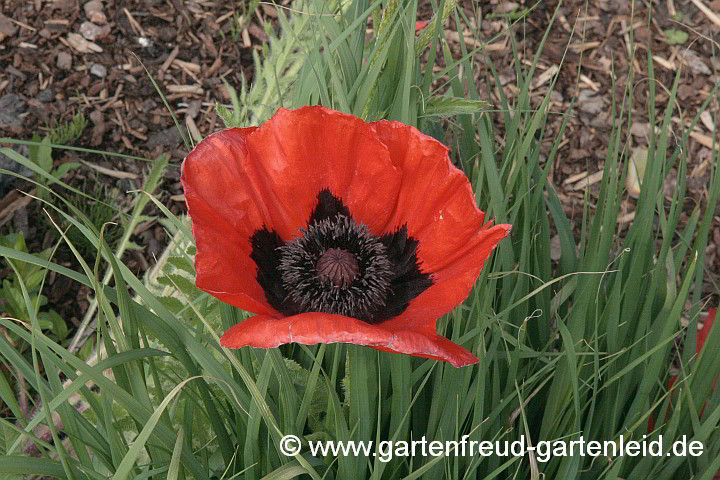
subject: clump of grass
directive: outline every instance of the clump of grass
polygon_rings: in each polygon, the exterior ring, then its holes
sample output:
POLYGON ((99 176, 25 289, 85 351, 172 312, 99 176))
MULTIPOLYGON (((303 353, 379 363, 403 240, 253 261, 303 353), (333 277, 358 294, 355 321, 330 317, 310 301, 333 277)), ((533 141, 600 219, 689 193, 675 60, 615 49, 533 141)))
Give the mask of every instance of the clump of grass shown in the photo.
MULTIPOLYGON (((88 181, 84 182, 80 190, 86 193, 86 195, 72 193, 67 196, 68 201, 78 209, 89 221, 97 231, 103 230, 104 239, 110 248, 114 249, 123 234, 124 218, 118 208, 120 197, 118 189, 112 188, 95 178, 89 182, 91 186, 88 191, 88 181)), ((83 257, 92 263, 97 252, 97 248, 78 228, 71 226, 67 233, 68 239, 79 251, 83 257)))
POLYGON ((87 125, 87 120, 82 112, 75 113, 71 120, 56 127, 50 130, 49 135, 50 143, 54 144, 63 145, 72 144, 81 137, 87 125))

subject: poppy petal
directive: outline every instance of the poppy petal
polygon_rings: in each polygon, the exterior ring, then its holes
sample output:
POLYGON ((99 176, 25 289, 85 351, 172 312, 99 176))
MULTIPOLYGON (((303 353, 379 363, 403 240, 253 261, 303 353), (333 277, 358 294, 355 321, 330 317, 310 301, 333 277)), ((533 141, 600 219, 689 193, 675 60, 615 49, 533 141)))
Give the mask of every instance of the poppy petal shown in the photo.
POLYGON ((696 339, 696 353, 699 354, 703 347, 710 333, 712 327, 715 320, 716 314, 716 308, 710 308, 708 311, 708 315, 704 322, 702 329, 697 332, 696 339))
POLYGON ((490 229, 479 232, 471 238, 466 248, 462 249, 464 255, 453 263, 438 271, 433 272, 433 285, 413 300, 402 314, 382 324, 387 328, 417 328, 425 325, 429 325, 434 328, 436 319, 450 312, 467 298, 478 277, 484 266, 485 262, 498 242, 507 236, 510 230, 510 225, 496 225, 490 229))
POLYGON ((450 162, 447 146, 411 127, 397 122, 380 121, 373 123, 381 140, 387 145, 394 163, 403 173, 403 183, 391 224, 406 223, 411 236, 419 240, 418 255, 423 271, 431 272, 435 284, 412 301, 404 314, 388 321, 393 325, 411 328, 433 322, 466 299, 492 250, 498 242, 508 235, 511 225, 491 225, 485 222, 484 213, 477 208, 471 186, 466 176, 450 162))
POLYGON ((380 121, 372 124, 389 150, 393 163, 403 174, 403 183, 389 227, 398 226, 407 223, 409 235, 419 241, 418 255, 425 271, 433 272, 438 271, 466 255, 468 243, 479 240, 477 235, 495 237, 498 232, 489 232, 493 229, 507 231, 506 227, 496 226, 491 228, 485 221, 483 212, 477 208, 473 191, 465 174, 451 163, 446 146, 416 129, 398 122, 380 121))
POLYGON ((208 137, 191 152, 183 163, 181 178, 197 248, 196 261, 196 286, 226 302, 248 311, 261 314, 271 314, 275 312, 266 301, 264 292, 255 279, 256 264, 250 259, 251 246, 249 240, 252 233, 263 225, 266 208, 259 196, 253 191, 244 166, 247 155, 244 139, 257 128, 238 128, 221 131, 208 137))
POLYGON ((270 226, 286 241, 298 234, 298 229, 307 227, 308 218, 316 204, 318 193, 324 189, 343 199, 356 220, 365 224, 374 232, 379 233, 392 214, 402 179, 401 172, 392 164, 387 147, 380 141, 371 125, 356 117, 318 106, 292 110, 280 109, 272 118, 247 138, 247 148, 252 161, 252 176, 260 181, 256 186, 270 208, 270 226))
POLYGON ((373 347, 379 350, 447 361, 458 367, 476 363, 480 361, 467 350, 432 331, 421 329, 415 331, 405 330, 388 330, 381 325, 373 325, 350 317, 321 313, 305 313, 288 317, 276 318, 266 315, 257 315, 233 326, 221 338, 221 345, 230 348, 239 348, 245 346, 260 348, 270 348, 292 342, 304 344, 329 343, 348 343, 373 347))

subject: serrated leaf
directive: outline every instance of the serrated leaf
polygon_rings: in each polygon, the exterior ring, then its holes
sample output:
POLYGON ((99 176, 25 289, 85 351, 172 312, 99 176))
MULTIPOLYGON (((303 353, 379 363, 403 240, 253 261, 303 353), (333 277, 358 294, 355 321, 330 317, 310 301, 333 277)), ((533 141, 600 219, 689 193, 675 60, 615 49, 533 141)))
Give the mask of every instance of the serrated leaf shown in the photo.
POLYGON ((230 128, 232 125, 232 112, 221 104, 216 104, 216 112, 220 117, 227 128, 230 128))
POLYGON ((181 275, 177 274, 168 274, 157 277, 157 282, 160 284, 176 288, 189 297, 193 297, 202 292, 198 289, 197 289, 192 281, 181 275))
POLYGON ((140 223, 156 219, 156 217, 141 214, 136 216, 136 223, 140 223))
POLYGON ((184 271, 192 275, 195 275, 195 271, 193 265, 189 262, 187 258, 178 256, 171 256, 167 258, 167 264, 171 265, 176 268, 180 270, 184 271))
POLYGON ((491 106, 490 103, 480 100, 476 100, 453 97, 433 97, 429 99, 421 116, 450 116, 460 114, 468 114, 481 112, 491 106))
POLYGON ((185 308, 185 305, 178 299, 174 297, 168 296, 159 296, 158 299, 165 307, 173 313, 177 314, 185 308))

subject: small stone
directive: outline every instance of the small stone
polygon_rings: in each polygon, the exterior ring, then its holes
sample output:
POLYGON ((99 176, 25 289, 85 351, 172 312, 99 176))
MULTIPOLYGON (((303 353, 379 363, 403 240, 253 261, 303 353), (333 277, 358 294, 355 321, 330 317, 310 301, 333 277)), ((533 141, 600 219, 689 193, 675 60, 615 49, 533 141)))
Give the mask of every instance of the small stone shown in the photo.
POLYGON ((121 191, 124 192, 128 192, 135 189, 136 188, 130 180, 128 179, 122 178, 124 179, 119 179, 116 184, 117 188, 121 191))
POLYGON ((175 126, 172 126, 167 129, 151 134, 147 142, 147 148, 152 149, 158 146, 164 146, 166 147, 178 144, 182 140, 181 136, 178 130, 175 126))
POLYGON ((604 105, 603 98, 595 95, 593 91, 585 89, 587 90, 581 90, 578 97, 578 103, 580 110, 581 110, 590 114, 598 114, 604 109, 604 105))
POLYGON ((516 80, 516 75, 515 75, 511 73, 500 73, 498 77, 500 81, 501 86, 504 86, 516 80))
MULTIPOLYGON (((5 155, 0 152, 0 169, 4 169, 29 178, 34 176, 34 172, 16 161, 5 155)), ((0 174, 0 195, 4 195, 9 187, 16 181, 17 177, 9 174, 0 174)), ((28 155, 28 145, 13 145, 12 149, 21 155, 27 157, 28 155)))
POLYGON ((10 74, 15 76, 24 82, 25 80, 26 82, 27 77, 23 72, 17 69, 13 66, 11 65, 7 65, 6 70, 6 72, 10 74))
POLYGON ((506 1, 501 3, 494 9, 494 13, 499 14, 504 14, 512 12, 518 8, 518 3, 506 1))
POLYGON ((695 74, 700 74, 709 75, 712 73, 708 66, 703 62, 701 58, 695 51, 689 49, 684 51, 682 57, 686 64, 690 67, 691 71, 695 74))
POLYGON ((80 53, 102 53, 103 49, 96 44, 87 40, 79 34, 73 33, 68 33, 67 40, 68 44, 74 49, 80 53))
POLYGON ((720 59, 719 59, 715 56, 713 56, 709 59, 713 69, 716 70, 720 70, 720 59))
POLYGON ((103 24, 103 25, 107 23, 107 18, 103 10, 103 5, 101 0, 92 0, 84 4, 84 10, 87 16, 90 21, 96 24, 103 24))
POLYGON ((683 84, 678 87, 678 91, 677 95, 680 99, 684 101, 691 97, 696 93, 695 89, 691 86, 686 84, 683 84))
POLYGON ((559 92, 555 90, 554 90, 550 93, 550 97, 551 101, 558 103, 563 103, 564 99, 563 95, 559 92))
POLYGON ((7 94, 7 95, 0 97, 0 126, 6 125, 18 127, 22 126, 23 121, 20 116, 26 109, 25 100, 20 96, 16 94, 7 94))
POLYGON ((93 64, 91 67, 90 72, 91 74, 96 76, 100 78, 104 78, 107 74, 107 70, 106 67, 100 64, 93 64))
POLYGON ((72 55, 64 51, 59 51, 56 64, 59 69, 64 70, 70 70, 72 66, 72 55))
POLYGON ((109 25, 100 26, 88 21, 81 23, 80 32, 83 37, 88 40, 93 41, 104 38, 110 34, 111 30, 109 25))
POLYGON ((630 129, 630 133, 634 136, 643 139, 649 138, 650 127, 649 123, 633 122, 633 123, 630 129))
POLYGON ((14 36, 18 29, 18 28, 8 17, 4 15, 0 11, 0 33, 6 36, 10 37, 14 36))
POLYGON ((41 102, 43 103, 47 103, 53 100, 54 96, 53 91, 50 89, 44 89, 37 94, 36 99, 41 102))
POLYGON ((96 111, 91 112, 89 116, 90 119, 93 123, 93 127, 91 139, 91 145, 97 146, 101 144, 106 130, 107 130, 107 126, 104 121, 104 116, 103 112, 99 110, 94 110, 96 111))
POLYGON ((187 113, 191 118, 195 119, 199 113, 202 107, 202 104, 200 100, 191 100, 188 105, 188 109, 187 113))

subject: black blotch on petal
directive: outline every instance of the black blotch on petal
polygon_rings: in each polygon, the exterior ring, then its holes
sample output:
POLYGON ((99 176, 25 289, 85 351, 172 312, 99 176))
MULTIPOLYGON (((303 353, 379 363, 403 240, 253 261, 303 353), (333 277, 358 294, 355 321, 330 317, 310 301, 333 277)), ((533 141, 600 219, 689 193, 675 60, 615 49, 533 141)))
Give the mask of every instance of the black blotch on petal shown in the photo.
POLYGON ((347 217, 351 217, 348 209, 340 198, 333 195, 329 189, 323 189, 317 196, 317 204, 310 217, 308 222, 308 226, 321 222, 321 221, 337 217, 339 214, 347 217))
POLYGON ((329 189, 323 189, 317 196, 317 204, 310 216, 307 230, 301 230, 303 236, 286 244, 276 232, 265 227, 254 232, 250 239, 252 250, 250 256, 257 266, 256 279, 264 291, 268 302, 274 309, 288 316, 310 311, 321 311, 349 316, 375 325, 402 314, 412 300, 434 284, 431 274, 422 272, 417 257, 418 240, 408 236, 407 225, 380 237, 373 235, 364 224, 356 224, 342 199, 333 195, 329 189), (333 248, 346 250, 357 257, 359 270, 358 275, 351 284, 343 287, 328 285, 317 275, 316 264, 321 255, 333 248))
POLYGON ((434 283, 430 274, 421 272, 417 257, 417 240, 408 236, 407 226, 405 225, 393 233, 381 236, 379 240, 387 249, 387 254, 392 266, 393 275, 390 285, 391 293, 388 297, 385 305, 376 318, 376 322, 384 321, 399 315, 407 308, 410 302, 434 283))
POLYGON ((280 251, 277 249, 285 244, 276 232, 264 228, 255 231, 250 240, 252 249, 250 256, 257 266, 257 272, 256 279, 264 291, 269 304, 278 311, 286 310, 283 306, 287 293, 283 286, 283 282, 278 267, 280 263, 280 251))

